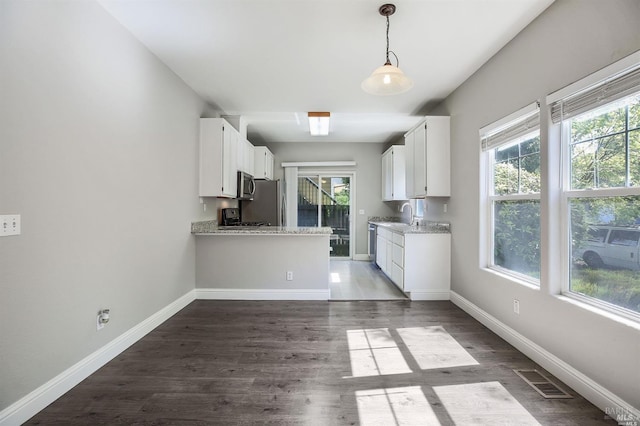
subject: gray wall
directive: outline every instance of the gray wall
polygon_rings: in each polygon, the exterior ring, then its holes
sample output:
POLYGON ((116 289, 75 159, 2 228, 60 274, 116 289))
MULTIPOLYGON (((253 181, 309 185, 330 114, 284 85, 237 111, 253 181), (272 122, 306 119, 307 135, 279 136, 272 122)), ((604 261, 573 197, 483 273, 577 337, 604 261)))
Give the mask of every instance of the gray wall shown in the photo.
MULTIPOLYGON (((543 261, 550 269, 543 276, 541 289, 535 290, 514 283, 479 268, 479 146, 478 129, 538 99, 544 102, 545 96, 631 53, 640 49, 640 3, 636 0, 558 0, 451 95, 432 113, 452 115, 452 195, 449 201, 448 219, 452 222, 452 289, 504 323, 560 358, 636 407, 640 407, 640 333, 638 328, 603 316, 552 295, 560 277, 558 270, 559 245, 553 245, 553 228, 560 215, 554 204, 543 203, 543 261), (513 298, 519 299, 521 313, 517 317, 512 311, 513 298)), ((555 152, 555 146, 549 146, 544 125, 542 131, 543 159, 555 152)), ((556 180, 544 182, 543 193, 558 191, 552 185, 556 180)), ((553 176, 553 171, 542 169, 546 176, 553 176)), ((546 118, 547 110, 543 105, 542 116, 546 118)))
POLYGON ((400 214, 393 209, 393 204, 387 204, 381 201, 381 156, 384 151, 384 145, 379 143, 319 143, 272 143, 267 145, 275 155, 275 165, 274 178, 283 179, 283 170, 281 166, 282 162, 328 161, 356 161, 356 167, 351 169, 356 170, 356 210, 351 216, 355 218, 356 238, 355 254, 367 254, 367 218, 371 216, 393 216, 400 214), (364 215, 357 214, 360 209, 366 210, 364 215))
POLYGON ((195 240, 190 234, 190 222, 202 214, 197 195, 198 159, 198 119, 206 108, 202 101, 174 74, 155 58, 97 3, 76 1, 34 2, 2 0, 0 10, 0 214, 22 214, 22 236, 0 238, 0 409, 3 409, 194 288, 195 240), (100 308, 111 308, 111 322, 97 333, 95 319, 100 308))
POLYGON ((209 235, 196 237, 196 289, 225 289, 236 295, 232 290, 273 290, 308 290, 312 289, 329 291, 329 237, 325 235, 303 236, 303 235, 209 235), (286 277, 287 270, 293 272, 293 280, 287 282, 286 277))

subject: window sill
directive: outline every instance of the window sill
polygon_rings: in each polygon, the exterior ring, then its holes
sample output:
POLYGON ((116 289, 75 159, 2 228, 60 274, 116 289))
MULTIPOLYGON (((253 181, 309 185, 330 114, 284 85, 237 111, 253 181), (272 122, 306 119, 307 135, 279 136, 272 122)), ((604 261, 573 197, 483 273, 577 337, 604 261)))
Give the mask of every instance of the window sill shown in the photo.
POLYGON ((535 280, 520 274, 514 273, 506 269, 493 266, 495 267, 487 267, 481 268, 485 271, 495 275, 501 278, 505 279, 533 290, 540 290, 539 282, 535 280))
POLYGON ((590 298, 570 293, 562 293, 564 294, 554 295, 560 301, 571 304, 580 308, 618 323, 635 329, 636 330, 640 331, 640 315, 628 314, 611 310, 601 305, 596 301, 589 300, 590 298))

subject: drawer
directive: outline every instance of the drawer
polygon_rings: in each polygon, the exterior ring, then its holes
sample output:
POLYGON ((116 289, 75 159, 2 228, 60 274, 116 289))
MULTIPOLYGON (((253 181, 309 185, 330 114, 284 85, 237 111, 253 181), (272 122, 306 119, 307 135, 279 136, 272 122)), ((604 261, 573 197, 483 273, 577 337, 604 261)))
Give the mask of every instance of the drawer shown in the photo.
POLYGON ((394 244, 396 244, 402 247, 404 247, 404 236, 401 234, 395 233, 394 231, 392 239, 394 244))
POLYGON ((378 235, 386 239, 391 239, 390 236, 391 232, 389 230, 379 227, 378 228, 378 235))
POLYGON ((401 267, 404 267, 404 248, 396 244, 393 244, 392 254, 392 258, 393 262, 401 267))
POLYGON ((392 281, 397 285, 400 290, 404 291, 403 274, 404 271, 401 267, 394 263, 392 266, 391 277, 392 281))

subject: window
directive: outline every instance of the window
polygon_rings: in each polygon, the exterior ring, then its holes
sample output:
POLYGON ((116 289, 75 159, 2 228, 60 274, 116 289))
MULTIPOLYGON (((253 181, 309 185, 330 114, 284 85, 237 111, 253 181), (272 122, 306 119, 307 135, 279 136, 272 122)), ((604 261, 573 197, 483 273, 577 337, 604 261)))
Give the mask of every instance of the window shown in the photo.
POLYGON ((487 248, 486 266, 531 282, 538 284, 540 273, 540 156, 539 109, 537 103, 480 130, 486 174, 483 179, 487 182, 486 197, 487 232, 485 237, 487 248))
POLYGON ((563 197, 567 212, 566 227, 568 257, 566 294, 614 311, 635 316, 640 312, 640 162, 640 66, 633 70, 616 76, 552 103, 551 108, 552 120, 562 126, 565 171, 563 197))

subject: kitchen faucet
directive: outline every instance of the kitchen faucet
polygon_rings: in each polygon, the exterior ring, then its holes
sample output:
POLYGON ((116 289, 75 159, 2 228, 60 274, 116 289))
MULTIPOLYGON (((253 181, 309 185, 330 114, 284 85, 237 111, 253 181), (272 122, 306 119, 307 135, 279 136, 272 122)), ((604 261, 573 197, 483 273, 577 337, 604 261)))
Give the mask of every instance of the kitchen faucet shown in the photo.
POLYGON ((404 212, 404 208, 407 206, 409 207, 410 213, 410 225, 413 225, 414 221, 413 209, 410 203, 411 202, 406 202, 402 204, 401 208, 401 212, 404 212))

